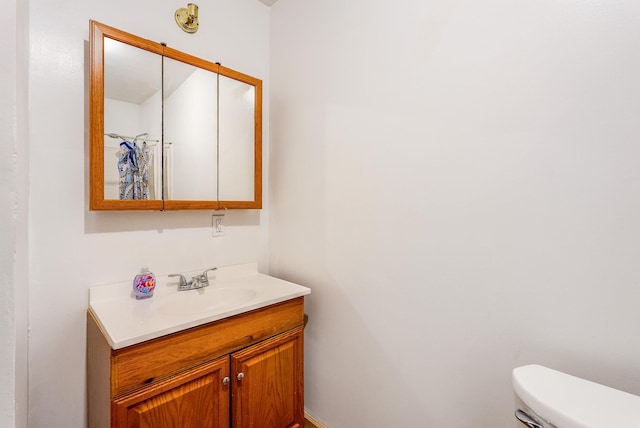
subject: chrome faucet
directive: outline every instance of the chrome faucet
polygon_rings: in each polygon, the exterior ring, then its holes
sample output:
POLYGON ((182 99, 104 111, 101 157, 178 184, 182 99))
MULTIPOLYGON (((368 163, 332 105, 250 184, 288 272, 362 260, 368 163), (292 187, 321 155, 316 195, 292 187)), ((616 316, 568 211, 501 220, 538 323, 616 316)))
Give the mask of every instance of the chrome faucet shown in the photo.
POLYGON ((202 273, 193 277, 190 281, 187 282, 185 276, 181 274, 173 274, 167 275, 170 277, 179 277, 178 291, 197 289, 205 287, 210 285, 208 279, 207 272, 218 270, 214 267, 206 270, 202 273))

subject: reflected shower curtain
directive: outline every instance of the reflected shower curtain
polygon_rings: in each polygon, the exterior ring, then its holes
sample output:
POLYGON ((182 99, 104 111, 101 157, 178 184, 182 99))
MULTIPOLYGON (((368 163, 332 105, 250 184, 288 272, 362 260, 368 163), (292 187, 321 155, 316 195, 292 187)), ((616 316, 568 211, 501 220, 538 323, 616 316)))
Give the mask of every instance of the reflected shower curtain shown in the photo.
POLYGON ((141 148, 135 141, 131 143, 125 141, 120 144, 120 155, 118 160, 119 182, 119 198, 122 200, 145 200, 150 199, 149 175, 149 171, 152 162, 153 152, 151 148, 143 141, 141 148))

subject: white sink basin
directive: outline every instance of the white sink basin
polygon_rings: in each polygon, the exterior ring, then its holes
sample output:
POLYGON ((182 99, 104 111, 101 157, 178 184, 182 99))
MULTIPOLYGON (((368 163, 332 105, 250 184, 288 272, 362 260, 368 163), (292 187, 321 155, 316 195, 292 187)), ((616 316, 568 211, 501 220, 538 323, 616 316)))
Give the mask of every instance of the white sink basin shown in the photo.
MULTIPOLYGON (((209 274, 210 286, 201 289, 182 291, 177 290, 178 280, 166 276, 156 277, 157 285, 152 298, 136 300, 131 290, 131 281, 92 287, 89 291, 89 308, 105 335, 110 346, 114 349, 119 349, 169 334, 303 296, 311 293, 309 288, 273 277, 258 273, 256 263, 221 267, 213 274, 209 274)), ((203 270, 184 272, 185 277, 189 278, 202 273, 203 270)))
POLYGON ((182 291, 177 294, 164 297, 158 306, 158 310, 167 315, 180 315, 199 314, 211 311, 220 308, 236 307, 253 299, 257 294, 255 290, 248 288, 219 288, 211 286, 194 290, 182 291))

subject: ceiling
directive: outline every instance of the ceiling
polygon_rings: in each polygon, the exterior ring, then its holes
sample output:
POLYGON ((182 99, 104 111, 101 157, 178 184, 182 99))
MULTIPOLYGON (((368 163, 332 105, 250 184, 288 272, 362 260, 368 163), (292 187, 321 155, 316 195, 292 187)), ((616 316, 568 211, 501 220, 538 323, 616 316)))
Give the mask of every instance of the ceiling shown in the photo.
POLYGON ((276 3, 278 1, 276 0, 258 0, 261 2, 269 6, 270 6, 276 3))

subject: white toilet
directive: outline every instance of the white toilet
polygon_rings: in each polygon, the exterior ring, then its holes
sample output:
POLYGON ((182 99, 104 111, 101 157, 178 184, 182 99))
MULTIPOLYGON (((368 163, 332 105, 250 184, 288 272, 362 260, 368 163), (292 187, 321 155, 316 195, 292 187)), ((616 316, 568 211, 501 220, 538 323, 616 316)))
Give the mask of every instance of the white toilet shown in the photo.
POLYGON ((516 398, 516 407, 515 416, 519 420, 517 427, 540 428, 640 428, 640 397, 538 365, 530 365, 513 369, 512 382, 516 398))

